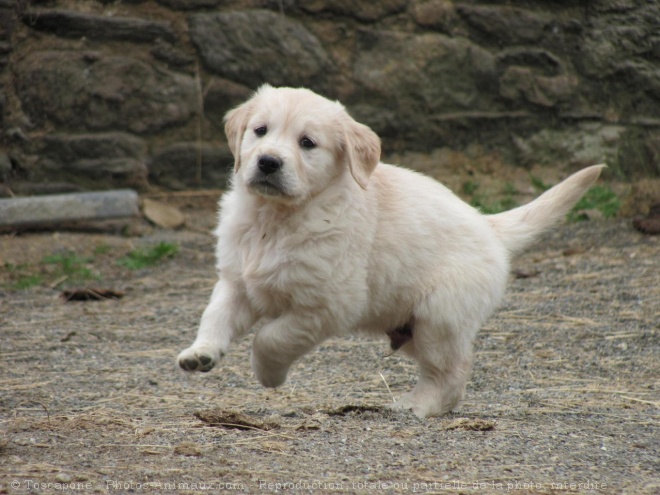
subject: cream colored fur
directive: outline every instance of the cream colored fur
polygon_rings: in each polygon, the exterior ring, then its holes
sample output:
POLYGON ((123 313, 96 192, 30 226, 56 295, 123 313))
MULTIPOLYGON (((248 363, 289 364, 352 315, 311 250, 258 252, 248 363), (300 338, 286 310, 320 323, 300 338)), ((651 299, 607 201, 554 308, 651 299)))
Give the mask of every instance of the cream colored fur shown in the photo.
POLYGON ((459 406, 472 365, 472 343, 479 328, 498 306, 505 291, 511 258, 567 212, 598 177, 603 166, 592 166, 575 174, 527 205, 498 215, 486 216, 467 204, 441 184, 416 172, 380 163, 380 140, 369 128, 354 121, 341 105, 307 90, 263 86, 251 99, 226 115, 226 133, 236 161, 232 189, 221 198, 216 252, 219 280, 203 315, 196 341, 179 355, 178 362, 185 370, 209 371, 229 350, 232 341, 255 329, 251 363, 257 379, 268 388, 283 384, 292 363, 329 337, 362 331, 381 337, 406 324, 412 328, 412 337, 400 349, 419 363, 420 378, 413 390, 394 403, 394 407, 409 410, 422 417, 445 413, 459 406), (266 176, 260 167, 264 157, 276 157, 282 168, 266 176))

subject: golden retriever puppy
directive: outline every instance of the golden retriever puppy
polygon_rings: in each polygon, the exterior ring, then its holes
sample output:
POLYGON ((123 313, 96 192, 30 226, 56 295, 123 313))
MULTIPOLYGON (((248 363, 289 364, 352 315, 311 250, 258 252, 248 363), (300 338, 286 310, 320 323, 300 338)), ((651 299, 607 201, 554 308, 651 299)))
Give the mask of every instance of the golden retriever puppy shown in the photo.
POLYGON ((292 363, 330 337, 360 331, 390 338, 392 348, 413 357, 419 364, 420 378, 413 390, 392 405, 423 417, 445 413, 459 406, 472 365, 472 343, 479 328, 494 311, 504 295, 512 255, 529 245, 541 232, 563 217, 598 177, 603 166, 593 166, 576 173, 529 204, 501 214, 483 215, 436 181, 412 171, 380 163, 380 140, 373 131, 352 119, 342 105, 305 89, 277 88, 265 85, 248 101, 227 114, 225 130, 235 161, 232 189, 221 198, 216 250, 219 279, 203 316, 194 344, 179 354, 178 363, 186 371, 210 371, 229 350, 231 342, 253 329, 252 366, 257 379, 268 388, 283 384, 292 363))

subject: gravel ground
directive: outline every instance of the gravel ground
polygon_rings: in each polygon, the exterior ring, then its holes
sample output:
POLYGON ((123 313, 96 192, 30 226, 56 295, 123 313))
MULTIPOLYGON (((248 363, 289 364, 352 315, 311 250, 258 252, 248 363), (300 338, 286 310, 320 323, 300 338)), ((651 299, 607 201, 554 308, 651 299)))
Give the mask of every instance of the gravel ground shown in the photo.
POLYGON ((660 272, 660 239, 633 231, 628 220, 586 222, 562 226, 516 260, 506 301, 478 335, 474 370, 461 411, 427 421, 382 409, 393 398, 409 390, 416 378, 416 367, 407 357, 389 354, 388 342, 348 338, 331 340, 295 365, 286 384, 276 391, 261 388, 250 373, 248 340, 238 343, 220 367, 207 374, 185 374, 174 365, 177 352, 190 344, 214 282, 213 238, 206 231, 214 222, 212 208, 186 212, 189 228, 179 231, 154 230, 133 238, 97 233, 39 233, 0 237, 0 260, 6 266, 39 271, 45 283, 26 290, 14 290, 17 269, 1 271, 0 288, 0 493, 202 493, 210 490, 249 493, 529 493, 660 494, 659 390, 660 272), (52 266, 39 263, 46 254, 69 251, 93 258, 89 263, 97 277, 84 285, 124 292, 123 299, 65 303, 58 294, 73 280, 57 280, 52 266), (131 271, 115 263, 131 249, 163 241, 179 243, 179 254, 157 266, 131 271))

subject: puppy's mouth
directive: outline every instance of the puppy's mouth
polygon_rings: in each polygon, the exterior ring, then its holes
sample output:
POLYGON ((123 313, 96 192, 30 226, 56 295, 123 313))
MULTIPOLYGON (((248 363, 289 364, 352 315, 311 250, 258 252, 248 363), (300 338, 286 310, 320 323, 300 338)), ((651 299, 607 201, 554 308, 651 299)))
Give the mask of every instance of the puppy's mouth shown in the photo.
POLYGON ((276 178, 267 176, 257 177, 250 180, 247 185, 254 193, 266 197, 289 198, 290 196, 282 184, 281 181, 276 178))

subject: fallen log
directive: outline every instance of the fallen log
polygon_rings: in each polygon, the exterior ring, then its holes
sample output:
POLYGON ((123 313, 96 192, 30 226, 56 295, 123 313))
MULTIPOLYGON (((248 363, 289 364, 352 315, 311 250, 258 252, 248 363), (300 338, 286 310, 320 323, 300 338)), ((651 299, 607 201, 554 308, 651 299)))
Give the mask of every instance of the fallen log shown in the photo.
POLYGON ((103 220, 136 216, 140 215, 140 204, 137 192, 128 189, 107 191, 9 198, 0 200, 0 228, 4 229, 11 228, 17 229, 36 226, 55 226, 61 223, 91 220, 103 220))

